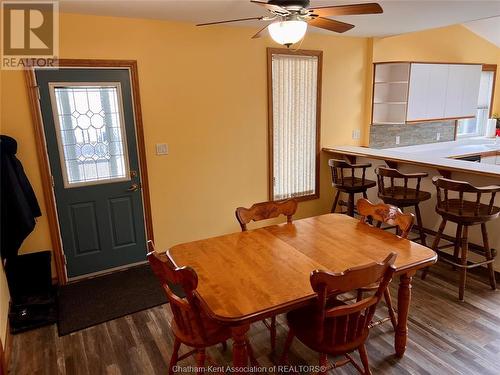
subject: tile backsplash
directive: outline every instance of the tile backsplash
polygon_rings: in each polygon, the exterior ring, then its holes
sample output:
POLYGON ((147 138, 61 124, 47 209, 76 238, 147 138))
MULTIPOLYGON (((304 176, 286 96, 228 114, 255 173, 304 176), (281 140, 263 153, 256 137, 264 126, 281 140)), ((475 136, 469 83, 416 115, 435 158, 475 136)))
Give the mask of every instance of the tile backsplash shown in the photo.
POLYGON ((416 145, 441 142, 453 141, 455 136, 455 121, 445 121, 443 122, 407 124, 395 125, 391 124, 373 125, 370 128, 370 147, 378 149, 416 145), (399 137, 399 144, 397 144, 396 138, 399 137), (439 132, 439 140, 437 139, 439 132))

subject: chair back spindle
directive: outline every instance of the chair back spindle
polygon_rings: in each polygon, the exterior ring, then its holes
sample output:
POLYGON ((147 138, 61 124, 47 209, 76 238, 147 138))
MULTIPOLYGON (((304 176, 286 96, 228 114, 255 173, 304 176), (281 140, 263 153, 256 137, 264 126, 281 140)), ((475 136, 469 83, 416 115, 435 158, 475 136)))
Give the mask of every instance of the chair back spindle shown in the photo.
POLYGON ((310 277, 311 285, 317 296, 317 306, 319 327, 318 338, 320 342, 328 342, 347 351, 356 349, 368 337, 369 325, 375 312, 376 307, 388 286, 395 270, 394 263, 397 255, 391 252, 382 263, 374 263, 349 269, 340 273, 333 273, 319 270, 313 271, 310 277), (330 296, 358 290, 363 287, 375 283, 379 286, 374 294, 354 303, 348 304, 333 303, 330 296))

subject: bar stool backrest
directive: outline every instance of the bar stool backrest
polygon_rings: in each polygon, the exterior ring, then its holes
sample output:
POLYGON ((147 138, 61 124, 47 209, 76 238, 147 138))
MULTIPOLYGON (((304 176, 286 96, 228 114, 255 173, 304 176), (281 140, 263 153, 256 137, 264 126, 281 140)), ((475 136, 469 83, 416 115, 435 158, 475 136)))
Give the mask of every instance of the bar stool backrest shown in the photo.
POLYGON ((496 209, 494 203, 496 195, 500 190, 500 186, 496 186, 476 187, 467 182, 453 180, 440 177, 434 177, 433 182, 437 190, 437 208, 448 213, 453 209, 458 209, 458 215, 473 215, 478 217, 482 214, 481 209, 487 203, 487 215, 492 215, 496 209), (471 206, 466 204, 468 202, 474 202, 474 207, 471 212, 467 209, 471 206), (456 202, 452 205, 449 203, 452 199, 456 202), (472 198, 473 199, 468 201, 466 198, 472 198))
POLYGON ((332 182, 333 186, 352 186, 356 183, 356 178, 361 178, 361 185, 365 185, 366 175, 366 169, 371 167, 371 163, 357 164, 352 164, 347 162, 343 160, 334 159, 330 159, 329 162, 330 170, 331 168, 332 182), (361 170, 361 176, 357 177, 355 173, 359 170, 361 170))
POLYGON ((403 197, 407 198, 409 194, 418 196, 420 189, 422 179, 428 176, 428 174, 424 172, 418 173, 402 173, 396 169, 383 167, 379 167, 375 170, 377 177, 379 195, 383 196, 391 193, 391 191, 395 191, 395 188, 399 187, 403 188, 397 190, 401 191, 402 189, 403 197), (412 191, 408 189, 414 189, 412 191))

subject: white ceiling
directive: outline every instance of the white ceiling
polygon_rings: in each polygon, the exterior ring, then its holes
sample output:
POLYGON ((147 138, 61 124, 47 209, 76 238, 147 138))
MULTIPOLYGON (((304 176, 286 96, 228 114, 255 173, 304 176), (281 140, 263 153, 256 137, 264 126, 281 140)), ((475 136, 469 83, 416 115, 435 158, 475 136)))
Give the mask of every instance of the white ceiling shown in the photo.
MULTIPOLYGON (((379 15, 367 15, 335 17, 336 19, 348 22, 357 26, 344 34, 354 36, 386 36, 463 23, 495 16, 500 16, 500 0, 471 0, 467 1, 459 0, 443 0, 439 1, 423 0, 385 0, 379 1, 385 12, 379 15)), ((265 14, 262 8, 245 0, 158 0, 154 1, 146 0, 60 0, 60 11, 65 12, 143 18, 171 20, 197 23, 236 18, 260 16, 265 14)), ((312 0, 310 5, 315 6, 335 5, 376 1, 377 0, 354 0, 350 1, 328 0, 312 0)), ((247 21, 232 25, 258 27, 263 25, 260 21, 247 21)))
POLYGON ((485 19, 476 21, 468 22, 463 25, 475 33, 499 47, 500 47, 500 17, 492 17, 485 19))

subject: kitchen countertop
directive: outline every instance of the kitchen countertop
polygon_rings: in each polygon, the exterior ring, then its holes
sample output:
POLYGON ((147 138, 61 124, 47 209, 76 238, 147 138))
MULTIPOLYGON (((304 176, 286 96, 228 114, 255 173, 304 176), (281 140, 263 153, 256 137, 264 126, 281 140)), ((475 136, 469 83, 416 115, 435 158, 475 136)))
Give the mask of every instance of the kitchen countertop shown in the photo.
POLYGON ((449 142, 445 142, 405 147, 382 149, 374 149, 366 147, 352 146, 336 146, 322 148, 326 152, 351 155, 411 164, 421 165, 437 169, 453 171, 467 172, 495 177, 500 176, 500 165, 482 163, 478 163, 453 159, 454 157, 488 154, 500 152, 500 141, 496 142, 494 139, 480 138, 449 142))

